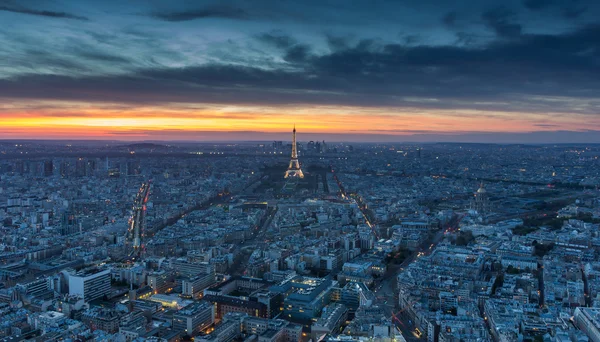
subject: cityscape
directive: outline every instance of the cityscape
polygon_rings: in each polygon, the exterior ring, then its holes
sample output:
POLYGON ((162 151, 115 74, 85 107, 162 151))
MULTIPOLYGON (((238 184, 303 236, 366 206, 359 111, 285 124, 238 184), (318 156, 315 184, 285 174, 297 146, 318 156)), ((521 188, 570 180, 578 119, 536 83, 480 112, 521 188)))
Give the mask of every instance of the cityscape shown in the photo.
POLYGON ((0 0, 0 342, 185 342, 600 342, 600 29, 600 4, 590 0, 371 1, 305 0, 142 1, 0 0))
POLYGON ((2 144, 0 206, 2 237, 0 305, 3 319, 0 332, 9 340, 80 341, 227 341, 239 340, 280 341, 588 341, 597 339, 600 308, 600 191, 600 146, 552 146, 457 144, 356 144, 303 141, 301 129, 293 128, 288 141, 238 144, 133 144, 88 142, 79 146, 57 142, 2 144))

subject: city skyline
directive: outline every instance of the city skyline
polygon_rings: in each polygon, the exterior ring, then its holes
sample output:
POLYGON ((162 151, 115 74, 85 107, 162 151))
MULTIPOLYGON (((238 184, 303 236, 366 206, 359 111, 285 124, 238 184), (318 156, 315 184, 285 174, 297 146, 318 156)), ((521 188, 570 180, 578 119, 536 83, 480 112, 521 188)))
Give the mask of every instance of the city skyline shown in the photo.
POLYGON ((600 342, 600 21, 600 1, 588 0, 201 0, 153 1, 141 0, 0 0, 0 341, 167 342, 600 342))
POLYGON ((257 340, 278 342, 403 341, 527 342, 546 341, 590 341, 600 334, 600 253, 600 145, 588 144, 542 145, 498 144, 394 144, 332 143, 320 140, 304 143, 298 153, 293 149, 295 138, 308 139, 300 128, 286 132, 292 144, 279 140, 262 143, 187 143, 137 144, 91 141, 44 141, 0 143, 0 228, 3 232, 0 256, 0 328, 5 340, 142 341, 169 342, 193 341, 221 342, 257 340))
POLYGON ((386 142, 600 143, 600 128, 597 67, 600 30, 594 19, 600 11, 598 3, 585 0, 566 3, 548 0, 483 1, 470 5, 431 0, 418 3, 362 2, 341 6, 336 2, 307 1, 303 3, 259 1, 250 6, 238 1, 166 4, 61 1, 51 3, 0 1, 0 41, 6 48, 0 54, 0 139, 86 139, 144 141, 149 140, 208 141, 283 140, 292 121, 298 124, 307 140, 386 142))

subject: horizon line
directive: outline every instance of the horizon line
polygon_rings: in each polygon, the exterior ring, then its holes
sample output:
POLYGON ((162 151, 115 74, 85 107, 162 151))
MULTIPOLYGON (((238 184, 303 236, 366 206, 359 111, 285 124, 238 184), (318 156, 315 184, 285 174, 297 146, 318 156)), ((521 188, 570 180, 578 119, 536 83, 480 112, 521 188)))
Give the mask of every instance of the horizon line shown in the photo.
MULTIPOLYGON (((600 130, 557 130, 551 131, 505 132, 467 131, 445 132, 417 131, 406 134, 387 134, 380 132, 365 133, 343 132, 320 133, 316 132, 300 132, 298 136, 300 142, 323 141, 334 143, 464 143, 499 144, 595 144, 600 143, 600 130)), ((51 134, 47 136, 30 136, 26 133, 0 137, 0 142, 35 141, 76 141, 99 142, 122 142, 203 143, 217 143, 235 142, 256 143, 278 141, 291 141, 292 131, 276 132, 254 131, 183 131, 161 130, 155 131, 141 130, 115 134, 82 136, 82 134, 51 134)))

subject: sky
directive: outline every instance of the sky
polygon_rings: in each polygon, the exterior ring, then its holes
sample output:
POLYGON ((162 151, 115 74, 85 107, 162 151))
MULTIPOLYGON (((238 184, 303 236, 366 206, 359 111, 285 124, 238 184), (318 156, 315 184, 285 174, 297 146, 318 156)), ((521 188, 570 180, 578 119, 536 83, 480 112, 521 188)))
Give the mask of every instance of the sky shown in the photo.
POLYGON ((0 0, 0 139, 217 140, 261 140, 286 139, 295 123, 299 139, 342 141, 420 141, 600 143, 600 2, 593 0, 396 0, 341 1, 335 0, 170 1, 0 0))

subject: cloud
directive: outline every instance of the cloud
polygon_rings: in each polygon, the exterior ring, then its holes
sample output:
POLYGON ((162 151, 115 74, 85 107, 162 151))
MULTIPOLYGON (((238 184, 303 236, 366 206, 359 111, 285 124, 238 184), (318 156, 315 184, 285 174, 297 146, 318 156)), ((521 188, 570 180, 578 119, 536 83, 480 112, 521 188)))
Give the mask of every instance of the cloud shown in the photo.
POLYGON ((294 63, 300 63, 304 62, 308 59, 310 52, 310 47, 307 45, 297 44, 287 50, 284 56, 284 60, 294 63))
POLYGON ((193 9, 175 12, 155 12, 151 14, 151 17, 164 21, 173 22, 191 21, 191 20, 212 18, 245 20, 250 18, 249 13, 243 9, 224 5, 214 5, 199 9, 193 9))
POLYGON ((350 43, 348 38, 346 37, 342 37, 329 34, 326 34, 326 40, 327 44, 331 51, 335 51, 347 49, 348 48, 350 43))
POLYGON ((10 2, 6 2, 5 4, 0 4, 0 11, 4 11, 9 12, 30 15, 39 16, 52 18, 56 18, 71 19, 85 21, 90 20, 86 17, 72 14, 64 12, 60 12, 27 8, 20 5, 15 5, 10 2))
POLYGON ((576 19, 586 12, 587 8, 578 6, 574 5, 576 6, 569 6, 564 8, 562 13, 565 18, 572 19, 576 19))
POLYGON ((130 60, 126 58, 107 53, 95 51, 80 51, 75 52, 78 56, 85 59, 99 61, 115 63, 130 63, 130 60))
POLYGON ((549 7, 553 5, 555 1, 553 0, 523 0, 523 5, 528 9, 534 11, 541 10, 549 7))
POLYGON ((442 23, 446 26, 452 28, 456 27, 458 16, 457 12, 453 11, 446 13, 442 18, 442 23))
POLYGON ((276 48, 284 51, 283 59, 288 62, 297 63, 304 62, 309 56, 311 48, 307 45, 298 43, 296 39, 288 35, 283 34, 279 32, 273 32, 269 33, 264 33, 257 36, 257 39, 276 48))
POLYGON ((270 39, 281 47, 281 54, 289 65, 261 66, 213 63, 177 68, 159 67, 131 69, 128 74, 79 77, 32 75, 0 80, 0 93, 5 98, 60 99, 65 100, 130 102, 135 103, 169 103, 173 102, 270 105, 303 104, 388 107, 413 107, 427 109, 469 109, 545 113, 571 113, 575 115, 596 115, 600 110, 600 101, 596 101, 600 88, 600 72, 596 66, 600 56, 600 26, 588 26, 576 31, 559 35, 521 35, 508 40, 500 40, 478 46, 443 46, 409 45, 366 39, 320 55, 312 46, 298 44, 294 38, 270 39), (565 99, 557 102, 558 95, 565 99))
POLYGON ((33 73, 55 73, 62 70, 68 70, 72 75, 96 73, 100 67, 105 67, 107 64, 114 68, 121 66, 129 66, 131 61, 127 58, 110 53, 84 43, 80 43, 62 47, 60 52, 49 51, 35 47, 31 47, 21 51, 21 57, 10 64, 14 68, 23 68, 29 70, 33 73))
POLYGON ((291 36, 280 33, 280 32, 275 31, 268 33, 264 33, 257 36, 258 40, 273 46, 279 49, 287 49, 291 47, 297 43, 295 39, 291 36))
POLYGON ((586 0, 581 0, 565 1, 563 5, 560 1, 552 0, 523 0, 523 6, 531 11, 540 11, 549 9, 555 7, 559 8, 563 17, 571 20, 578 19, 581 15, 585 13, 588 8, 582 4, 586 0))
POLYGON ((497 7, 482 13, 482 18, 485 24, 496 33, 499 37, 508 37, 510 38, 519 36, 522 32, 522 26, 515 22, 516 18, 516 12, 506 7, 497 7))
POLYGON ((415 45, 419 43, 422 39, 420 36, 416 35, 407 35, 403 37, 403 40, 404 44, 409 45, 415 45))

